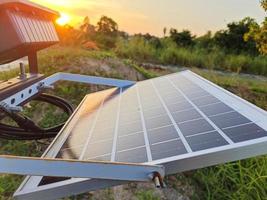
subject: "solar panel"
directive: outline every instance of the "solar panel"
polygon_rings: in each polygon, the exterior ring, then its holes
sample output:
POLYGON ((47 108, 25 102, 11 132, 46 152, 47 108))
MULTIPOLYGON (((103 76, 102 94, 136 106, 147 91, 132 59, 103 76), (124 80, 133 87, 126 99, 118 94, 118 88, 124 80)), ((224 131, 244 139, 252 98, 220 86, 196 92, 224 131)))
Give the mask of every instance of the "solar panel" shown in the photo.
MULTIPOLYGON (((115 88, 87 95, 74 114, 44 155, 46 157, 70 159, 141 163, 156 164, 163 164, 166 168, 166 173, 169 174, 189 170, 263 154, 267 152, 267 116, 266 112, 189 71, 182 72, 140 82, 128 88, 115 88)), ((53 198, 61 197, 70 194, 74 194, 87 191, 95 187, 97 180, 72 178, 58 179, 46 177, 29 177, 15 194, 19 197, 32 198, 36 193, 53 191, 53 198), (24 192, 30 187, 30 191, 24 192), (69 192, 65 191, 67 187, 69 192), (65 193, 61 194, 63 189, 65 193)), ((98 184, 102 187, 120 184, 123 182, 107 181, 103 184, 99 179, 98 184)), ((45 198, 52 198, 47 194, 45 198)))

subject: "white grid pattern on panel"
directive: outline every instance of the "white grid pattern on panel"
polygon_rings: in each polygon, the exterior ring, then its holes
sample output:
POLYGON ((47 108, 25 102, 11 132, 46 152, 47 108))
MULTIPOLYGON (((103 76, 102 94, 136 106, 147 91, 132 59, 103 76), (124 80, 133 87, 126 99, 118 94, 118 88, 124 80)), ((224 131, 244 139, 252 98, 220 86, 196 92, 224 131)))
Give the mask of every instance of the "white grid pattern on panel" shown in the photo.
POLYGON ((101 104, 98 109, 96 115, 94 119, 93 124, 89 132, 89 134, 85 144, 82 151, 80 156, 79 159, 79 160, 83 160, 84 157, 90 141, 92 136, 92 134, 94 130, 96 123, 98 119, 99 114, 103 106, 105 99, 106 98, 102 97, 103 99, 101 100, 101 104))
POLYGON ((167 114, 172 122, 172 123, 174 126, 179 136, 179 137, 184 145, 187 151, 188 152, 192 152, 192 150, 185 138, 180 129, 178 125, 175 121, 171 113, 166 105, 164 101, 160 95, 158 91, 153 82, 153 80, 151 80, 151 83, 155 91, 163 106, 167 113, 167 114))
POLYGON ((122 88, 120 88, 120 90, 118 102, 118 106, 116 120, 115 128, 114 132, 113 143, 111 155, 111 161, 115 161, 116 154, 117 144, 118 134, 118 130, 120 115, 121 102, 122 94, 122 88))
POLYGON ((219 133, 220 133, 220 134, 229 144, 233 144, 234 142, 219 128, 200 110, 184 93, 184 92, 177 87, 169 78, 166 78, 177 91, 191 104, 204 119, 219 133))
POLYGON ((140 109, 141 120, 143 129, 145 143, 147 154, 148 161, 151 162, 152 160, 152 155, 150 147, 150 145, 148 137, 146 125, 144 117, 143 108, 142 104, 141 103, 140 94, 138 86, 138 84, 134 85, 136 86, 132 86, 136 88, 137 98, 138 98, 138 102, 140 109))

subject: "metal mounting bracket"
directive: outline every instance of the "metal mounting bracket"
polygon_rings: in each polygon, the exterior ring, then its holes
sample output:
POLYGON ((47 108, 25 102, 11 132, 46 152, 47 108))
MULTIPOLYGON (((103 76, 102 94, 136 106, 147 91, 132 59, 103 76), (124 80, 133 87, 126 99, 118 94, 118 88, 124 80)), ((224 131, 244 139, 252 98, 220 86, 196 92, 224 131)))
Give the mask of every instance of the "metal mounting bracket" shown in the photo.
POLYGON ((99 77, 83 75, 66 73, 57 73, 40 81, 35 83, 28 87, 14 94, 3 100, 3 102, 12 107, 19 105, 33 96, 39 93, 41 90, 49 88, 53 88, 53 84, 54 84, 59 81, 68 81, 82 83, 89 84, 102 85, 118 87, 122 88, 123 87, 127 87, 132 85, 136 83, 133 81, 123 80, 108 78, 99 77))

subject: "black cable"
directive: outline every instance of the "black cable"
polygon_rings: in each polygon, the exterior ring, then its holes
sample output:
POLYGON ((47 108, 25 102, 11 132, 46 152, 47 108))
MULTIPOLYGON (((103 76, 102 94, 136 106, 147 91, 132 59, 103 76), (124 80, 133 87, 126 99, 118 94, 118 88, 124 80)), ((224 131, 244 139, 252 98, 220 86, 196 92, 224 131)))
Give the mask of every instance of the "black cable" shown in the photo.
MULTIPOLYGON (((11 140, 35 140, 51 138, 55 137, 62 128, 63 127, 65 123, 60 124, 56 126, 45 129, 42 128, 35 124, 32 120, 27 117, 23 115, 9 110, 4 107, 0 107, 1 117, 6 116, 10 117, 11 119, 15 121, 18 126, 18 127, 0 123, 0 138, 11 140)), ((54 105, 60 108, 66 113, 67 113, 69 117, 73 112, 73 107, 65 100, 59 97, 47 94, 40 94, 33 99, 34 100, 44 102, 54 105)))

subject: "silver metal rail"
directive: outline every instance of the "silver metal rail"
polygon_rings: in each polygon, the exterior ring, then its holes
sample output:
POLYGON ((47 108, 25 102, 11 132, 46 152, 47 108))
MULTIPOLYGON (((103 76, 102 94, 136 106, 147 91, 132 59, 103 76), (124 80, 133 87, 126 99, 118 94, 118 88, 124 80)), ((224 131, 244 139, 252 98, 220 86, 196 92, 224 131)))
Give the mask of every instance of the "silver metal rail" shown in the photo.
POLYGON ((2 173, 22 175, 44 176, 61 177, 84 178, 91 178, 111 180, 130 181, 151 181, 155 178, 153 174, 157 173, 163 178, 165 174, 163 166, 155 165, 150 165, 127 163, 108 162, 90 161, 69 160, 61 159, 56 159, 38 158, 30 157, 8 156, 0 156, 0 172, 2 173))
POLYGON ((55 74, 50 76, 36 83, 17 93, 3 100, 2 102, 11 107, 15 107, 35 95, 41 90, 45 88, 51 88, 56 82, 61 81, 68 81, 82 83, 89 84, 93 84, 110 86, 119 87, 119 88, 131 86, 132 85, 136 83, 133 81, 123 80, 108 78, 99 77, 82 75, 77 74, 63 73, 57 73, 55 74))

